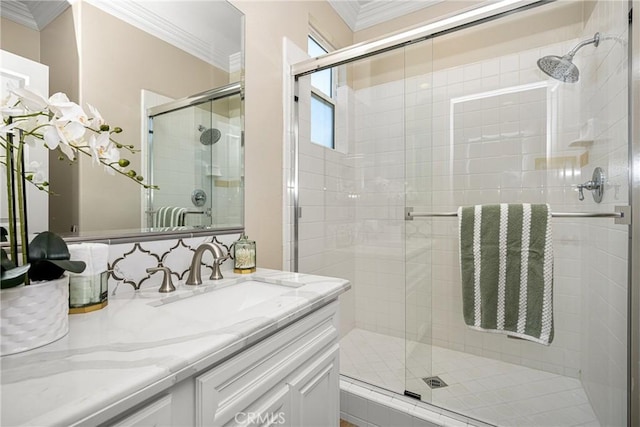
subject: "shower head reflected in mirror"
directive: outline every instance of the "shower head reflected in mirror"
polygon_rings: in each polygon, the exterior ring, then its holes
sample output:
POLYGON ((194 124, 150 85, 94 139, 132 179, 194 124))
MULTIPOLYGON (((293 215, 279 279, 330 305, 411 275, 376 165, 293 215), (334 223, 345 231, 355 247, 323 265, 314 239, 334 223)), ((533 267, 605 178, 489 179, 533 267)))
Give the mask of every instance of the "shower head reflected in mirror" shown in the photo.
POLYGON ((200 136, 200 142, 204 145, 212 145, 216 143, 220 140, 221 136, 221 132, 217 129, 213 128, 206 128, 200 124, 198 127, 198 131, 202 132, 200 136))
POLYGON ((539 68, 545 73, 551 77, 562 82, 573 83, 577 82, 579 79, 579 69, 573 62, 573 58, 578 51, 583 47, 592 43, 596 48, 599 44, 600 40, 600 33, 597 32, 592 39, 586 40, 581 42, 572 49, 572 50, 562 57, 554 55, 545 56, 537 61, 539 68))

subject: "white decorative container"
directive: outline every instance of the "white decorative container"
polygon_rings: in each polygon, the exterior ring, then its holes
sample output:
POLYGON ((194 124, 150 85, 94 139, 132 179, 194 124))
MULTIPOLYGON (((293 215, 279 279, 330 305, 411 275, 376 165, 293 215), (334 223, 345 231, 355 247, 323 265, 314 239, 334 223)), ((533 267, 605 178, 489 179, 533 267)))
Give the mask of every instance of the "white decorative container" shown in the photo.
POLYGON ((33 283, 29 285, 6 289, 0 291, 0 355, 4 356, 29 350, 46 345, 63 337, 68 333, 69 326, 68 319, 69 277, 66 273, 61 279, 33 283))

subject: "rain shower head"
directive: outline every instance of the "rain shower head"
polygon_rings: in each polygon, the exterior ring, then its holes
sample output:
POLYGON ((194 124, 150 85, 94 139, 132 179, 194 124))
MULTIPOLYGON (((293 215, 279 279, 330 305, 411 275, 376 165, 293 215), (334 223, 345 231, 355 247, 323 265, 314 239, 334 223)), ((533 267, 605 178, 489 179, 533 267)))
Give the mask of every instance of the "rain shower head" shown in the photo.
POLYGON ((540 69, 548 75, 562 82, 573 83, 577 82, 579 78, 579 68, 572 62, 572 58, 567 55, 561 57, 554 55, 550 55, 539 59, 537 63, 540 69))
POLYGON ((539 59, 537 63, 540 69, 549 76, 562 82, 573 83, 577 82, 579 78, 579 69, 573 62, 573 58, 579 49, 589 44, 594 44, 595 48, 599 45, 600 37, 600 33, 595 33, 593 38, 582 42, 573 48, 570 52, 563 56, 550 55, 539 59))
POLYGON ((201 133, 200 138, 200 142, 204 145, 212 145, 216 143, 220 140, 221 136, 221 132, 217 129, 213 128, 206 128, 199 124, 198 129, 201 133))

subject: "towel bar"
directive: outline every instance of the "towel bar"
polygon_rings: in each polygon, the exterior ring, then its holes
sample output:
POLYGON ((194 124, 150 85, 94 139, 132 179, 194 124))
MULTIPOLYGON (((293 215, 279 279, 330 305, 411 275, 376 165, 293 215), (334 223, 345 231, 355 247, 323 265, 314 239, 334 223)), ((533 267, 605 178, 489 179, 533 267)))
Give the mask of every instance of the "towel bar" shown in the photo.
MULTIPOLYGON (((185 214, 204 214, 207 212, 205 211, 188 211, 188 210, 183 213, 185 214)), ((146 210, 145 213, 152 214, 158 212, 158 210, 156 209, 154 210, 146 210)))
MULTIPOLYGON (((615 206, 615 212, 552 212, 552 217, 563 218, 614 218, 616 224, 629 225, 630 223, 630 206, 615 206)), ((458 216, 457 212, 414 212, 412 207, 405 207, 405 220, 412 220, 416 217, 456 217, 458 216)))

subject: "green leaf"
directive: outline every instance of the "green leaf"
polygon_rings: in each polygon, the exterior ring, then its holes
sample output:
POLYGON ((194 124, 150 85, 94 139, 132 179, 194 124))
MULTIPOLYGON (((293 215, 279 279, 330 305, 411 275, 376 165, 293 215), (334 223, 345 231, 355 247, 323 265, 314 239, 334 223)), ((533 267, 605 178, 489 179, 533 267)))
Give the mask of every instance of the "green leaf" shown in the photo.
POLYGON ((4 289, 14 287, 24 283, 27 271, 29 270, 30 266, 29 264, 17 267, 13 261, 8 256, 5 250, 1 248, 0 253, 0 289, 4 289))
POLYGON ((4 270, 0 276, 0 288, 5 289, 15 287, 23 283, 24 283, 26 275, 31 265, 27 264, 8 270, 4 270))
POLYGON ((29 271, 29 277, 33 280, 53 280, 61 277, 65 270, 71 271, 75 273, 80 273, 86 268, 86 264, 81 261, 71 261, 69 252, 66 244, 63 239, 56 234, 49 231, 45 231, 37 235, 29 245, 29 262, 33 265, 29 271))

